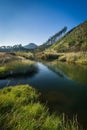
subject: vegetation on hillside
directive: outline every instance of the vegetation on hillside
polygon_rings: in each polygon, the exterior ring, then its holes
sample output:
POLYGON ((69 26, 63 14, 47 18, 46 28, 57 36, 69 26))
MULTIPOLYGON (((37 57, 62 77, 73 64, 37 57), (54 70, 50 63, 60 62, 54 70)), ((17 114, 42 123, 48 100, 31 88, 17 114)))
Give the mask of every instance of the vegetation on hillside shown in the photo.
POLYGON ((39 46, 36 50, 41 52, 42 51, 43 51, 48 48, 53 44, 59 39, 60 39, 67 30, 67 27, 65 27, 59 31, 49 38, 46 42, 39 46))
POLYGON ((3 129, 6 130, 78 130, 79 129, 76 121, 65 121, 64 116, 61 118, 56 115, 56 117, 54 114, 50 115, 47 108, 42 104, 40 103, 39 98, 40 94, 34 89, 31 87, 27 85, 19 85, 21 86, 7 87, 5 88, 0 90, 0 129, 3 130, 3 129))
POLYGON ((87 51, 87 21, 85 21, 85 22, 74 28, 70 31, 62 38, 50 47, 51 50, 51 48, 57 51, 58 52, 70 52, 74 51, 72 52, 83 51, 87 51))
POLYGON ((70 31, 63 37, 55 43, 49 47, 47 48, 42 52, 40 52, 36 53, 36 57, 39 59, 46 60, 53 60, 57 59, 57 60, 65 62, 66 61, 72 63, 87 64, 87 21, 85 21, 85 22, 74 28, 70 31))

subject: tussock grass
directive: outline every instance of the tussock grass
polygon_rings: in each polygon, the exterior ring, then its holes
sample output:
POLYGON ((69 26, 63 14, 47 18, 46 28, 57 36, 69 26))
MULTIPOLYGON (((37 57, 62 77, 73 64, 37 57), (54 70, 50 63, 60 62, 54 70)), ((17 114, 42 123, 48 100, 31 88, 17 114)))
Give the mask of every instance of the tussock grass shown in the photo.
POLYGON ((39 99, 39 93, 36 92, 36 90, 27 85, 23 86, 22 84, 22 86, 10 87, 0 90, 0 116, 1 114, 0 123, 0 128, 5 129, 18 129, 22 130, 23 129, 36 130, 41 129, 43 130, 43 127, 45 130, 45 126, 47 129, 48 127, 52 129, 56 128, 57 126, 55 125, 57 118, 54 119, 54 121, 51 118, 51 116, 49 116, 48 111, 45 106, 44 106, 40 103, 38 97, 39 99), (55 123, 53 123, 54 122, 55 120, 55 123), (51 127, 50 125, 51 122, 51 127), (49 127, 48 125, 49 123, 49 127))
POLYGON ((13 61, 20 59, 16 56, 15 55, 15 54, 10 53, 0 52, 0 66, 1 66, 12 61, 13 61))
POLYGON ((47 60, 51 61, 49 60, 53 60, 58 59, 59 55, 58 53, 51 51, 53 52, 46 51, 44 52, 37 53, 36 55, 35 55, 37 59, 47 60))
POLYGON ((40 94, 34 89, 28 85, 21 85, 19 86, 11 87, 7 87, 3 89, 0 90, 0 129, 3 130, 3 129, 5 130, 9 129, 7 130, 78 130, 78 128, 75 123, 70 121, 65 123, 64 122, 64 118, 61 118, 54 114, 50 115, 47 108, 42 104, 41 104, 39 100, 39 96, 40 94))
POLYGON ((34 60, 34 54, 30 52, 19 51, 15 53, 18 57, 19 56, 23 57, 27 59, 34 60))
POLYGON ((63 58, 65 62, 66 61, 72 63, 86 64, 87 64, 87 52, 78 52, 76 53, 73 52, 69 53, 61 53, 62 55, 61 54, 58 60, 63 61, 63 58))
POLYGON ((0 78, 4 78, 8 76, 12 76, 21 75, 29 74, 34 72, 38 72, 36 71, 38 70, 36 64, 35 66, 35 62, 28 59, 25 59, 24 57, 17 55, 14 53, 0 53, 0 62, 1 60, 0 65, 0 78))
POLYGON ((0 67, 0 77, 3 78, 9 76, 22 75, 32 73, 37 71, 37 65, 36 67, 35 62, 28 60, 23 59, 25 60, 20 60, 12 61, 0 67))
POLYGON ((58 60, 64 62, 74 63, 83 64, 87 64, 87 52, 73 52, 63 53, 59 53, 55 51, 51 50, 53 49, 48 50, 50 49, 47 50, 42 53, 38 54, 39 55, 41 56, 36 56, 40 59, 45 60, 58 60))

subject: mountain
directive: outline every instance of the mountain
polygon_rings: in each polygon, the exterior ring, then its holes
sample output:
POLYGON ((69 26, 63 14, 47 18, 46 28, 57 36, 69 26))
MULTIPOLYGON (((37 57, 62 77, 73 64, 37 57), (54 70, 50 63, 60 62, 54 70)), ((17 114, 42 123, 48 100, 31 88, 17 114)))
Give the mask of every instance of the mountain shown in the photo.
POLYGON ((0 46, 0 52, 9 52, 20 51, 24 51, 25 50, 22 46, 21 44, 16 44, 18 45, 10 46, 0 46))
POLYGON ((83 51, 87 51, 87 21, 84 22, 71 30, 67 33, 65 33, 67 34, 58 41, 48 48, 51 49, 56 50, 58 52, 74 52, 83 51))
POLYGON ((37 46, 37 45, 33 43, 31 43, 25 46, 21 46, 23 45, 19 44, 12 46, 0 46, 0 52, 8 52, 21 51, 30 51, 38 47, 37 46))
POLYGON ((29 43, 28 45, 22 46, 26 49, 32 50, 37 48, 37 45, 34 43, 29 43))

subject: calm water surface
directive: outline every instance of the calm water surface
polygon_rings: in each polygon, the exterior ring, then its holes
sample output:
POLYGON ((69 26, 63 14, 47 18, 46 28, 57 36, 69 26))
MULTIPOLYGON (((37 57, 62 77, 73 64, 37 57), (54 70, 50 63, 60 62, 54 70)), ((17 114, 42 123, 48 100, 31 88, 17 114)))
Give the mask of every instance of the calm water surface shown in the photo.
POLYGON ((19 77, 3 79, 0 80, 0 88, 11 85, 24 84, 29 84, 36 88, 37 89, 43 94, 45 99, 47 100, 50 110, 51 111, 55 111, 59 114, 61 113, 65 113, 70 117, 71 117, 76 114, 79 121, 82 125, 87 127, 87 88, 87 66, 78 65, 65 63, 57 62, 49 62, 43 63, 37 62, 38 72, 30 76, 19 77))

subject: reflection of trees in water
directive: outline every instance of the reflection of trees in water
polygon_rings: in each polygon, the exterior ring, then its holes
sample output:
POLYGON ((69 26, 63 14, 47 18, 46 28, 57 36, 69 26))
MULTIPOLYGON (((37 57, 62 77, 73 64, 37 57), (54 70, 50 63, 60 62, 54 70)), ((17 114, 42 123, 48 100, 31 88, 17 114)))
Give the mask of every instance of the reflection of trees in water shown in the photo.
POLYGON ((65 77, 65 73, 64 75, 63 71, 60 70, 60 69, 49 62, 50 63, 42 63, 48 67, 48 69, 50 69, 58 75, 63 78, 65 77))
POLYGON ((87 84, 87 66, 83 65, 74 64, 64 63, 66 62, 62 63, 64 62, 58 62, 57 61, 53 62, 47 63, 47 65, 51 70, 55 72, 61 77, 65 77, 66 76, 78 82, 83 84, 87 84))

